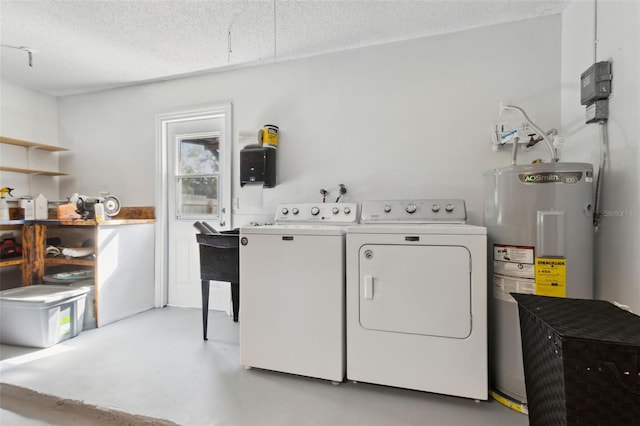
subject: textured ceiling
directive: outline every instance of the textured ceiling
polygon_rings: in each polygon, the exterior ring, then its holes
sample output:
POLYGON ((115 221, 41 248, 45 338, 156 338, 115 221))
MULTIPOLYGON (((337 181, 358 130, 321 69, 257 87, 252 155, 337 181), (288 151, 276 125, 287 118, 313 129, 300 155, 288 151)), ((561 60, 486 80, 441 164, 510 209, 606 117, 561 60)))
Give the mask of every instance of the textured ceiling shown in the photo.
POLYGON ((69 95, 241 66, 284 60, 394 41, 409 39, 561 13, 568 0, 413 0, 375 1, 279 0, 227 1, 199 0, 0 0, 0 33, 1 51, 0 74, 6 81, 55 96, 69 95), (28 53, 19 47, 34 49, 33 66, 28 67, 28 53))

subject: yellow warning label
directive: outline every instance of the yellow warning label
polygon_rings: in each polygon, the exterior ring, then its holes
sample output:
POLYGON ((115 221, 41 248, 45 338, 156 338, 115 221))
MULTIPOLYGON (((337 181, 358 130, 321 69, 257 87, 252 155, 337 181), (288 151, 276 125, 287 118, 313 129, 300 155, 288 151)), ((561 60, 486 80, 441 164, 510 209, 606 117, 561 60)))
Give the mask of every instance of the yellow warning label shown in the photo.
POLYGON ((559 297, 566 297, 566 258, 535 258, 535 295, 559 297))

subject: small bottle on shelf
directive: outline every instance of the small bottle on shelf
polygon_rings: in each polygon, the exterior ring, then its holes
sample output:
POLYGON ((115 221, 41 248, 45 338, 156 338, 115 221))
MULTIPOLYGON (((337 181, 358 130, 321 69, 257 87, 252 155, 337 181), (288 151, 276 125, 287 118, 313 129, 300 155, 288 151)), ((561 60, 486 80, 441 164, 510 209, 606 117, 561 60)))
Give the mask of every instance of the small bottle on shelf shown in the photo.
POLYGON ((101 223, 105 221, 104 209, 104 205, 101 203, 96 203, 94 206, 95 218, 96 222, 101 223))
POLYGON ((35 201, 35 220, 44 220, 48 219, 48 202, 45 196, 41 193, 36 196, 35 201))

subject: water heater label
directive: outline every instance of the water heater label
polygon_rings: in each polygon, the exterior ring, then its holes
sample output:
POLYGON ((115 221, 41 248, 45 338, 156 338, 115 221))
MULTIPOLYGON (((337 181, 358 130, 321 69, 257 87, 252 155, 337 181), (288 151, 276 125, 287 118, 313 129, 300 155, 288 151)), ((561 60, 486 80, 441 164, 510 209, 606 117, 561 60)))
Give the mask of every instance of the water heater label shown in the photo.
POLYGON ((517 263, 534 264, 534 248, 527 246, 514 246, 494 244, 494 252, 493 259, 497 261, 503 261, 517 263))
POLYGON ((497 299, 509 302, 516 303, 510 293, 515 293, 534 294, 535 290, 535 286, 534 247, 526 246, 513 246, 509 245, 495 244, 493 247, 493 296, 497 299))
POLYGON ((520 263, 514 262, 494 261, 494 274, 510 276, 510 277, 527 278, 533 279, 535 275, 534 266, 532 263, 520 263))
POLYGON ((552 183, 575 184, 582 180, 583 172, 579 172, 546 172, 524 173, 518 175, 519 179, 522 183, 529 184, 548 183, 552 183))
POLYGON ((535 258, 535 295, 559 297, 566 297, 566 258, 535 258))
POLYGON ((493 284, 493 298, 512 303, 517 303, 510 293, 534 294, 535 288, 535 281, 532 279, 520 279, 506 276, 494 275, 493 284))

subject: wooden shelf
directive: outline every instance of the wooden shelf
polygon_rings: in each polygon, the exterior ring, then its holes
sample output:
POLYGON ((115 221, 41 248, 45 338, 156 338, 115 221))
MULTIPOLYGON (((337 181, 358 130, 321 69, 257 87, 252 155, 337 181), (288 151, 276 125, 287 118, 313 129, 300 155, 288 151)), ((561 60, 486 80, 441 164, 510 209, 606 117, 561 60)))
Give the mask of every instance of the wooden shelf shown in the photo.
MULTIPOLYGON (((24 221, 20 220, 11 220, 7 221, 0 221, 0 230, 5 231, 17 231, 22 229, 24 221)), ((19 265, 24 264, 22 254, 20 257, 0 259, 0 268, 19 265)))
POLYGON ((32 169, 17 168, 13 167, 4 166, 0 166, 0 171, 4 171, 17 173, 30 174, 49 176, 65 176, 66 173, 47 171, 32 169))
POLYGON ((68 149, 57 146, 49 145, 33 142, 1 136, 0 137, 0 143, 3 143, 20 146, 28 148, 33 148, 41 150, 49 151, 53 152, 68 151, 68 149))
POLYGON ((10 266, 21 265, 23 262, 22 256, 18 258, 12 258, 8 259, 0 260, 0 267, 5 267, 10 266))
POLYGON ((45 259, 45 265, 49 266, 56 265, 73 265, 92 266, 96 266, 96 261, 93 259, 68 258, 68 257, 49 257, 45 259))
POLYGON ((37 220, 29 221, 6 221, 0 224, 0 229, 5 230, 21 229, 22 245, 23 250, 21 258, 0 259, 0 267, 12 266, 21 268, 22 285, 27 286, 42 283, 48 268, 74 265, 70 269, 76 268, 94 271, 95 311, 96 325, 100 327, 131 315, 150 309, 154 306, 154 240, 155 232, 153 207, 122 208, 119 220, 107 221, 105 225, 121 225, 104 227, 92 220, 82 221, 37 220), (73 240, 89 238, 102 242, 101 248, 95 245, 95 256, 78 258, 63 256, 46 256, 46 237, 61 237, 68 235, 73 240), (128 300, 123 303, 123 296, 128 300))

